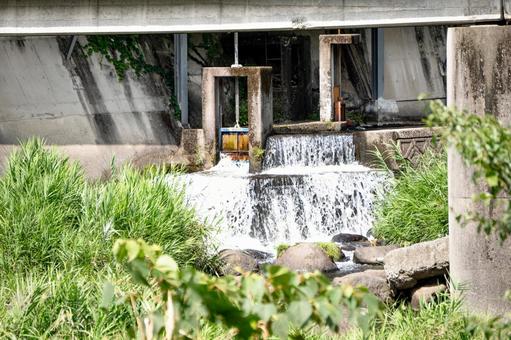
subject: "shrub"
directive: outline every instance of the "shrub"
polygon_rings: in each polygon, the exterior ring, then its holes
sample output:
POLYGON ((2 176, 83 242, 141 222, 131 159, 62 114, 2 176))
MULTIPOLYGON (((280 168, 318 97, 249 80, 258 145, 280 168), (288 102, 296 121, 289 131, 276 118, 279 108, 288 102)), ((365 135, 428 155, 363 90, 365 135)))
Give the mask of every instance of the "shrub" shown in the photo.
POLYGON ((414 164, 404 159, 399 150, 399 145, 393 145, 390 150, 394 150, 388 155, 378 154, 382 165, 385 157, 395 157, 400 169, 396 172, 393 189, 387 195, 380 197, 377 207, 374 234, 377 238, 381 238, 393 243, 405 245, 435 239, 447 235, 448 231, 448 206, 447 183, 447 159, 445 151, 435 151, 429 148, 414 164))
POLYGON ((166 169, 155 169, 141 173, 128 166, 114 172, 110 180, 91 184, 86 182, 83 171, 79 165, 45 147, 43 142, 34 139, 25 143, 11 155, 5 174, 0 180, 0 270, 6 272, 25 271, 34 267, 44 268, 51 265, 61 268, 74 266, 96 268, 101 268, 111 260, 109 249, 117 237, 143 237, 153 242, 157 242, 182 265, 207 266, 209 257, 206 247, 206 238, 211 228, 199 221, 193 208, 186 203, 183 186, 165 176, 166 169))
POLYGON ((341 250, 335 243, 329 242, 317 242, 316 244, 334 261, 339 261, 342 259, 342 255, 341 250))

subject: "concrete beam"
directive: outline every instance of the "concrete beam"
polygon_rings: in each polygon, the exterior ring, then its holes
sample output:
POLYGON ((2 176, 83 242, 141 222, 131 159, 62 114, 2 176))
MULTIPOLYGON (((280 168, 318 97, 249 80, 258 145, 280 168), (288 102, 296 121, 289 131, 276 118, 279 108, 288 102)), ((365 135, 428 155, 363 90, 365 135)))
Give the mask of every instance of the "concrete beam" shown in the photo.
POLYGON ((502 20, 503 13, 510 13, 509 0, 451 0, 447 2, 439 0, 409 0, 405 1, 375 0, 346 0, 341 2, 337 0, 261 0, 257 1, 233 0, 91 0, 0 0, 0 35, 43 35, 161 33, 210 32, 219 31, 253 31, 368 27, 411 26, 433 24, 464 24, 480 22, 502 20))
POLYGON ((186 129, 189 125, 188 112, 188 39, 187 34, 174 34, 174 81, 175 93, 181 112, 181 123, 186 129))

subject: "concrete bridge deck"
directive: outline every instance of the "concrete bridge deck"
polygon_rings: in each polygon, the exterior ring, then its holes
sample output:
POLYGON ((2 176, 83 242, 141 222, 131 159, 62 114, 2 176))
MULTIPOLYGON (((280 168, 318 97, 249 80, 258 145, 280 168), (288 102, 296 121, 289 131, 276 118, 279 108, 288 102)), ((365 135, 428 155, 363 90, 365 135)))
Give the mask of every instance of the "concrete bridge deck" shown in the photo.
POLYGON ((49 35, 72 34, 129 33, 181 33, 192 32, 311 29, 365 27, 411 26, 433 24, 462 24, 498 21, 511 19, 511 0, 332 0, 262 0, 256 1, 242 0, 0 0, 0 35, 49 35))

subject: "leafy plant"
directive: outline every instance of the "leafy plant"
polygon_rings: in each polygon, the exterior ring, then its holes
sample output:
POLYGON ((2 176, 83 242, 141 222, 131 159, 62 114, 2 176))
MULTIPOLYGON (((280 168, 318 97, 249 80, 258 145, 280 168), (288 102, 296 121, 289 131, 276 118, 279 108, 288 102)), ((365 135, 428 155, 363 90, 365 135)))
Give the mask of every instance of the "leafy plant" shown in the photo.
POLYGON ((264 157, 265 151, 265 150, 259 147, 255 146, 252 148, 252 152, 255 160, 258 161, 262 161, 264 157))
POLYGON ((413 164, 402 155, 399 144, 389 144, 385 153, 376 150, 375 155, 379 159, 378 166, 385 171, 392 172, 388 165, 390 159, 396 166, 394 182, 391 191, 386 195, 379 198, 376 211, 376 218, 374 226, 374 233, 377 238, 384 239, 390 242, 403 245, 435 239, 447 235, 448 231, 448 205, 447 182, 447 159, 445 151, 438 151, 428 148, 413 164))
POLYGON ((288 249, 292 246, 288 244, 279 244, 276 249, 276 256, 279 257, 288 249))
MULTIPOLYGON (((509 194, 511 190, 511 131, 505 127, 492 115, 480 116, 459 111, 454 108, 448 108, 439 101, 433 101, 431 105, 431 114, 426 121, 429 126, 439 126, 443 127, 442 139, 457 150, 466 164, 474 166, 473 180, 475 184, 485 183, 485 187, 482 193, 473 198, 477 201, 491 208, 495 206, 495 199, 501 194, 509 194)), ((505 240, 511 233, 511 201, 508 200, 506 210, 498 216, 488 216, 478 213, 471 213, 466 216, 457 216, 465 223, 472 221, 476 223, 479 229, 488 234, 493 231, 497 232, 501 240, 505 240)))
MULTIPOLYGON (((261 337, 267 340, 272 334, 286 340, 291 326, 305 328, 324 325, 337 332, 341 323, 349 314, 363 330, 368 328, 371 321, 380 311, 381 305, 378 300, 365 289, 348 286, 333 287, 325 277, 318 273, 310 274, 298 274, 278 266, 267 266, 263 271, 263 276, 252 273, 246 273, 241 276, 212 277, 191 268, 179 268, 175 261, 167 255, 163 254, 160 247, 146 244, 143 240, 118 240, 115 244, 113 250, 117 260, 124 264, 135 282, 151 289, 151 294, 142 296, 135 293, 128 293, 121 296, 117 303, 129 305, 137 320, 137 334, 144 339, 163 337, 169 338, 176 337, 192 338, 198 334, 202 320, 223 325, 225 329, 233 330, 237 337, 244 339, 261 337), (155 307, 147 313, 141 314, 141 305, 155 307)), ((105 284, 102 306, 109 307, 114 304, 115 288, 110 284, 105 284)))

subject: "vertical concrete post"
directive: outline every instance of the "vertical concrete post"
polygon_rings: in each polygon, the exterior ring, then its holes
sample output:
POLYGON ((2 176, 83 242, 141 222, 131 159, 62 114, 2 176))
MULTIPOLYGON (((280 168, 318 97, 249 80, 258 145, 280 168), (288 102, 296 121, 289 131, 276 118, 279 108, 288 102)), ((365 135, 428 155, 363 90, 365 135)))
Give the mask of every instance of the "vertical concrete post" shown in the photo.
POLYGON ((332 45, 347 44, 357 43, 360 39, 360 35, 356 34, 335 34, 331 35, 319 35, 319 70, 320 102, 320 121, 333 121, 333 103, 332 99, 333 79, 332 71, 333 61, 333 50, 332 45))
MULTIPOLYGON (((450 149, 448 158, 449 190, 449 231, 450 235, 449 250, 451 279, 461 286, 466 310, 478 313, 503 314, 511 311, 511 303, 503 298, 506 290, 511 289, 511 239, 502 244, 495 235, 488 236, 477 232, 477 226, 472 224, 463 226, 457 221, 456 216, 475 211, 493 217, 509 199, 509 195, 500 197, 494 202, 496 210, 474 203, 472 196, 483 190, 472 183, 473 168, 465 166, 457 151, 450 149)), ((480 26, 479 27, 449 28, 447 44, 447 104, 479 115, 492 114, 508 125, 511 121, 511 26, 480 26)))
POLYGON ((187 52, 188 48, 187 41, 187 34, 174 34, 174 81, 175 93, 181 112, 181 122, 184 127, 188 127, 189 123, 188 116, 188 58, 187 52))
POLYGON ((384 92, 384 28, 374 28, 371 30, 372 68, 372 90, 373 100, 378 100, 379 98, 383 98, 384 92))
POLYGON ((216 80, 214 74, 211 72, 207 72, 206 68, 203 69, 202 84, 202 126, 204 133, 205 163, 205 167, 208 168, 216 164, 217 150, 217 135, 220 123, 217 118, 216 89, 216 80))

